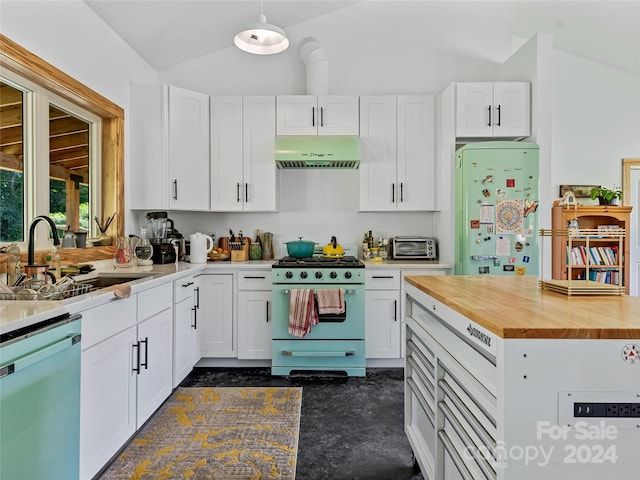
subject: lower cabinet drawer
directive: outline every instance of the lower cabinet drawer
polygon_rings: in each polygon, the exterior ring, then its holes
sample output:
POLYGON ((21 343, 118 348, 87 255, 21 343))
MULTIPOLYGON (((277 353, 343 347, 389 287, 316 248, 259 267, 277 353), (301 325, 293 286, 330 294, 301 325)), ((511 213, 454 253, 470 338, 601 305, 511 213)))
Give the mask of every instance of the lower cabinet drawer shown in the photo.
POLYGON ((317 369, 321 367, 336 367, 351 366, 356 367, 365 365, 365 342, 361 340, 273 340, 272 345, 272 366, 294 366, 301 369, 308 366, 317 369))

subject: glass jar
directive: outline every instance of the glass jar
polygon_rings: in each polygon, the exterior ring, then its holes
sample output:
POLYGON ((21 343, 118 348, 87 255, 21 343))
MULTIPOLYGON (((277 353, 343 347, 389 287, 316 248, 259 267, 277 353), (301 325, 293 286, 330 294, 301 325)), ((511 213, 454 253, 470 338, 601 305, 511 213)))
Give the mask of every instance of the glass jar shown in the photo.
POLYGON ((130 238, 122 237, 118 237, 116 241, 116 247, 114 257, 114 266, 117 268, 127 268, 131 267, 135 265, 136 258, 132 250, 131 245, 130 238))
POLYGON ((135 248, 135 255, 137 259, 139 265, 152 265, 152 261, 153 249, 149 237, 148 239, 147 226, 141 227, 141 232, 140 239, 138 243, 135 248))

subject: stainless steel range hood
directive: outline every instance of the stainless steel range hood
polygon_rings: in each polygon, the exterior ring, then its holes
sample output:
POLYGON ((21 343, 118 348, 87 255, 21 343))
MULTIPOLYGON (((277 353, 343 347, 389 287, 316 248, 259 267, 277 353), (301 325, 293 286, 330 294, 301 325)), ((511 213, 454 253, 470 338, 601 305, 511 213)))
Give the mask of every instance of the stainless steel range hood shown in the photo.
POLYGON ((354 169, 358 168, 360 160, 360 138, 356 136, 278 136, 275 142, 275 161, 279 169, 354 169))

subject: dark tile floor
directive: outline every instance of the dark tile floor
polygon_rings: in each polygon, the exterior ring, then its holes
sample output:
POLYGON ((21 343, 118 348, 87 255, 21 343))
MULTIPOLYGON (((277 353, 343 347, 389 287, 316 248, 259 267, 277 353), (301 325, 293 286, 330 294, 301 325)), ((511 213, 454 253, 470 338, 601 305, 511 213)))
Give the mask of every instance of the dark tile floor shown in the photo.
POLYGON ((415 473, 412 468, 412 453, 403 428, 403 369, 367 369, 366 377, 346 377, 334 375, 293 375, 289 377, 272 377, 268 368, 243 369, 237 368, 196 368, 183 382, 182 386, 303 386, 300 433, 296 472, 296 480, 422 480, 422 475, 415 473))

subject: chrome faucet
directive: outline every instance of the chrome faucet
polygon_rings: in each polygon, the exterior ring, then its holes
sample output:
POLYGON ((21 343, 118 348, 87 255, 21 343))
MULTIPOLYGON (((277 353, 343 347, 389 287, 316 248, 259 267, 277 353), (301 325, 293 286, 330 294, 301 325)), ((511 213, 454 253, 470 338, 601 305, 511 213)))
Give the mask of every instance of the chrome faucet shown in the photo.
POLYGON ((33 266, 35 261, 35 250, 34 241, 35 227, 39 221, 44 220, 49 223, 50 228, 53 236, 53 244, 56 246, 60 245, 60 242, 56 227, 54 223, 50 217, 44 215, 35 217, 31 224, 29 229, 28 246, 28 266, 33 266))

